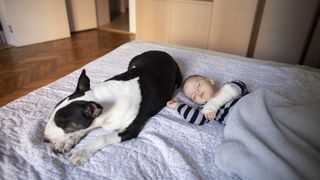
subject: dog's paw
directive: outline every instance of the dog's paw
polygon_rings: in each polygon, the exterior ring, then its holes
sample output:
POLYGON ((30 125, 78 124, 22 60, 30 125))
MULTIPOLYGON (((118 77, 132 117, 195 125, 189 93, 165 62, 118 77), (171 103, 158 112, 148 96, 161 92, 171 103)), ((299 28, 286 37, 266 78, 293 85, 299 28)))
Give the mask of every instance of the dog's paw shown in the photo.
POLYGON ((64 139, 60 141, 55 142, 52 146, 52 148, 53 152, 57 154, 60 153, 60 154, 65 153, 69 151, 71 149, 77 144, 78 144, 81 138, 78 136, 71 136, 71 137, 64 139))
POLYGON ((69 159, 70 163, 72 163, 74 165, 82 165, 86 162, 87 162, 89 158, 93 155, 93 153, 86 149, 81 149, 81 150, 72 155, 71 156, 69 159))

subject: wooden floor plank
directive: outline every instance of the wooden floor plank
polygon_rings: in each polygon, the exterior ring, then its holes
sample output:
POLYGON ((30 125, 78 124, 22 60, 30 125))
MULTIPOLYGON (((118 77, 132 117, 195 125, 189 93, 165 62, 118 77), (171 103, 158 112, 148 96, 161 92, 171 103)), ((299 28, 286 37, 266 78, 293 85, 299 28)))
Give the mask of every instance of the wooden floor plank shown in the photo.
POLYGON ((73 71, 113 50, 121 45, 134 39, 134 36, 125 34, 121 34, 98 30, 95 29, 71 34, 71 38, 64 39, 21 47, 11 47, 3 49, 0 49, 0 106, 4 105, 11 101, 24 95, 36 89, 52 82, 60 78, 73 71))

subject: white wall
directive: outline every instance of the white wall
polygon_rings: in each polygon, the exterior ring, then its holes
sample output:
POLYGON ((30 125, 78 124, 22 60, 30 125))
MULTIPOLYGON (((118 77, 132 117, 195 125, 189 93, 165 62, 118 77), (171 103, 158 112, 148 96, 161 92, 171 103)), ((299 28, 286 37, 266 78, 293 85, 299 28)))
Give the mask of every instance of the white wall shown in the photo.
POLYGON ((97 20, 98 26, 104 25, 110 23, 110 15, 109 4, 109 0, 96 0, 96 6, 97 16, 97 20))
POLYGON ((136 0, 129 0, 129 31, 132 33, 136 33, 136 0))
POLYGON ((120 11, 121 13, 125 13, 129 5, 128 0, 120 0, 120 11))
POLYGON ((1 22, 4 32, 7 43, 13 44, 11 43, 14 41, 13 36, 14 35, 10 33, 8 26, 9 25, 8 23, 6 11, 4 4, 4 0, 0 0, 0 18, 1 22))
POLYGON ((8 44, 15 46, 20 46, 53 40, 70 37, 70 34, 67 16, 65 1, 63 0, 0 0, 0 16, 3 26, 8 44), (8 26, 12 26, 12 31, 11 33, 8 26))
POLYGON ((97 26, 97 20, 96 7, 95 0, 66 0, 67 4, 69 20, 70 28, 71 32, 79 31, 96 28, 97 26))

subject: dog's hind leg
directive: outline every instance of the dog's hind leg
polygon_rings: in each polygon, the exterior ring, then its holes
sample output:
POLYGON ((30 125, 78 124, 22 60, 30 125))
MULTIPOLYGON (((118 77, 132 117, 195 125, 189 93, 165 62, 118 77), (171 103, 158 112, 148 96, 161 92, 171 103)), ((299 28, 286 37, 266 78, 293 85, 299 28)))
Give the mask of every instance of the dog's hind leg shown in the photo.
POLYGON ((120 137, 118 132, 113 132, 110 134, 104 135, 97 137, 94 141, 90 143, 80 150, 71 156, 69 159, 70 162, 75 165, 82 165, 99 150, 105 146, 111 144, 113 144, 121 142, 121 137, 120 137))

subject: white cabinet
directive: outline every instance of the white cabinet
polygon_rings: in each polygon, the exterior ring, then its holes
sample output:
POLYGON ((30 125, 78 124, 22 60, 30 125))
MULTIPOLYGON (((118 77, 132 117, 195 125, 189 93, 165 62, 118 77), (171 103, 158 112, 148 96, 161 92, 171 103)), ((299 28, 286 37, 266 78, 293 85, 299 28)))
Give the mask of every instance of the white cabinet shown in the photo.
MULTIPOLYGON (((137 39, 150 40, 202 48, 245 56, 292 64, 297 64, 306 61, 306 64, 320 64, 320 60, 314 60, 314 57, 319 57, 318 44, 319 35, 315 34, 309 47, 309 38, 312 31, 315 16, 319 10, 319 0, 240 0, 165 0, 137 0, 137 39), (308 47, 312 49, 307 50, 308 47)), ((317 33, 320 27, 315 32, 317 33)))
POLYGON ((137 23, 136 30, 136 38, 143 40, 149 40, 169 43, 169 37, 171 10, 171 4, 169 0, 136 0, 136 18, 137 16, 136 23, 137 23))
POLYGON ((209 44, 208 49, 241 55, 246 57, 248 49, 251 36, 252 28, 254 23, 254 19, 256 11, 258 0, 214 0, 211 23, 209 44))
POLYGON ((200 1, 173 1, 172 4, 171 18, 170 33, 170 43, 190 46, 202 48, 207 48, 208 42, 209 33, 212 2, 200 1))
POLYGON ((22 0, 0 0, 0 14, 1 22, 3 26, 5 34, 8 44, 15 46, 22 46, 42 42, 59 39, 63 38, 70 37, 69 27, 65 2, 64 0, 22 0))
POLYGON ((207 44, 209 33, 211 11, 212 1, 201 1, 179 0, 138 0, 136 5, 137 11, 136 10, 137 18, 137 29, 136 38, 142 40, 149 40, 168 43, 184 45, 202 48, 207 48, 207 44))
POLYGON ((257 4, 257 0, 244 0, 240 1, 236 0, 158 0, 139 0, 137 3, 137 31, 136 38, 143 40, 150 40, 202 48, 237 54, 245 56, 247 52, 257 4))

